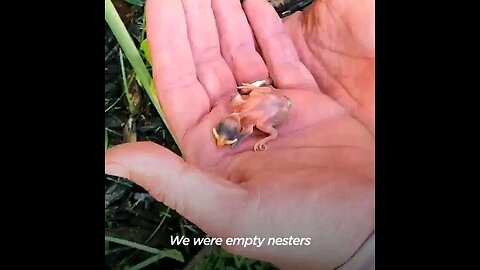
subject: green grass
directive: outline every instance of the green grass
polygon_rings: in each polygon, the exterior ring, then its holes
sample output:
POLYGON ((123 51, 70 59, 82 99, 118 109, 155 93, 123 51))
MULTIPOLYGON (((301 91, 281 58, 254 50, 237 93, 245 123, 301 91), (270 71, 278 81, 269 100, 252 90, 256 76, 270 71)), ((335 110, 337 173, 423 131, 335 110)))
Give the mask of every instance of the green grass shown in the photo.
MULTIPOLYGON (((105 0, 105 19, 111 30, 115 36, 118 42, 124 51, 127 58, 135 71, 136 76, 138 76, 138 82, 144 89, 163 121, 169 131, 171 130, 166 120, 161 106, 156 94, 152 77, 150 73, 147 69, 138 48, 135 45, 130 35, 116 10, 111 0, 105 0)), ((177 141, 173 135, 172 135, 175 141, 177 141)), ((141 0, 136 2, 141 3, 141 0)))
POLYGON ((198 265, 191 270, 212 270, 216 269, 235 270, 272 270, 276 268, 267 263, 255 260, 250 259, 235 255, 229 253, 223 250, 219 250, 213 252, 207 257, 198 265))
MULTIPOLYGON (((136 270, 145 268, 147 266, 160 260, 164 258, 170 258, 176 260, 180 262, 184 262, 183 256, 178 250, 172 249, 167 249, 161 250, 144 245, 118 238, 105 236, 105 242, 111 242, 119 244, 140 250, 149 253, 154 254, 154 255, 143 261, 131 267, 127 266, 126 269, 136 269, 136 270)), ((106 254, 110 252, 110 248, 105 251, 106 254)))

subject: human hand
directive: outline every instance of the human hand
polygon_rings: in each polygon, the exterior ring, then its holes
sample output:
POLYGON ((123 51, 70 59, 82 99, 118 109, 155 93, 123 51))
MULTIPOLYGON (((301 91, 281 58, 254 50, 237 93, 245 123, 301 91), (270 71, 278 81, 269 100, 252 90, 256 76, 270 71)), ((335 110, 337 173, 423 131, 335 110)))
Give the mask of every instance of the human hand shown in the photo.
POLYGON ((154 78, 158 96, 174 135, 178 140, 185 161, 160 146, 146 142, 118 145, 105 153, 106 173, 128 178, 147 189, 155 198, 176 210, 211 236, 220 237, 311 237, 310 246, 267 246, 257 247, 222 246, 227 250, 240 255, 268 261, 283 269, 331 269, 341 264, 351 256, 374 229, 374 137, 365 126, 338 103, 322 92, 310 70, 299 59, 296 50, 281 21, 266 1, 246 0, 243 11, 238 0, 166 0, 162 1, 147 1, 147 31, 153 65, 154 78), (236 149, 227 148, 217 149, 211 130, 228 112, 229 97, 236 93, 236 84, 264 79, 270 75, 278 89, 293 100, 293 107, 288 119, 278 128, 280 136, 263 152, 252 152, 253 145, 260 137, 254 136, 247 139, 236 149), (261 54, 255 49, 255 37, 261 54))
POLYGON ((311 72, 323 93, 328 95, 350 111, 350 114, 367 126, 374 135, 374 94, 375 72, 375 0, 358 1, 352 0, 317 0, 303 12, 298 12, 284 19, 284 24, 295 45, 300 59, 311 72))

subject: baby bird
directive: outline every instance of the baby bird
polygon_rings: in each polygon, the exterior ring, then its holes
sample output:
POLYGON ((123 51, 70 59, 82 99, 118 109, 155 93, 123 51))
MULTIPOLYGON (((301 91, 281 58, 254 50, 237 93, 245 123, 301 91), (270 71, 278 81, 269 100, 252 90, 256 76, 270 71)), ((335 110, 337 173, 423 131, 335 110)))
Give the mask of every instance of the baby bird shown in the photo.
POLYGON ((268 136, 258 141, 254 146, 254 151, 263 151, 267 149, 267 144, 278 137, 278 132, 275 127, 282 123, 286 118, 292 106, 292 102, 287 96, 276 93, 273 87, 269 85, 248 84, 238 87, 238 94, 233 97, 230 103, 234 110, 234 112, 223 119, 219 123, 212 131, 218 147, 226 145, 232 145, 232 147, 239 145, 241 141, 253 133, 255 127, 259 130, 268 134, 268 136), (243 99, 242 95, 247 95, 246 99, 243 99))

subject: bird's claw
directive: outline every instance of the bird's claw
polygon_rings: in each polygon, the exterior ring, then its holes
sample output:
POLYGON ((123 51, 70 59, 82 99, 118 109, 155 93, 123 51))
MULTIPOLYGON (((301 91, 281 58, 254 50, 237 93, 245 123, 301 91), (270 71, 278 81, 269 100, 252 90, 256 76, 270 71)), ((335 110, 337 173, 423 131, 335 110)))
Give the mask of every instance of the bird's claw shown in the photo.
POLYGON ((255 152, 260 151, 265 151, 267 149, 267 145, 265 143, 261 142, 257 142, 254 146, 254 150, 255 152))

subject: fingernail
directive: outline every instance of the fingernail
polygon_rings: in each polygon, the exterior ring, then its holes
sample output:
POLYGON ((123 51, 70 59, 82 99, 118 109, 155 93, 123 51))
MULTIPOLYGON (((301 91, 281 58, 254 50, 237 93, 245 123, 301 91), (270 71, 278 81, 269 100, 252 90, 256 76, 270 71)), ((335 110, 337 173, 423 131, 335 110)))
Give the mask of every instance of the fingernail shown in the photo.
POLYGON ((108 174, 114 176, 125 178, 129 178, 130 176, 129 170, 125 167, 119 164, 115 163, 110 163, 105 165, 105 174, 108 174))

